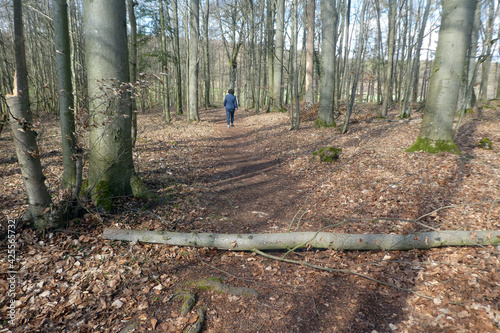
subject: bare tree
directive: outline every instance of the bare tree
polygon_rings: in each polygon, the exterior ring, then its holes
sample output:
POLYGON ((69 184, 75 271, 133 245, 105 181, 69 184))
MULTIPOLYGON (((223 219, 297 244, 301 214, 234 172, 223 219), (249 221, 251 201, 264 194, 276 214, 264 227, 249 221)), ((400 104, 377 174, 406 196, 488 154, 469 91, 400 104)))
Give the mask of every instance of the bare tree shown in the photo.
POLYGON ((56 64, 58 77, 59 97, 59 109, 62 144, 63 168, 63 174, 62 185, 65 187, 72 187, 76 185, 76 161, 75 157, 76 147, 75 128, 74 105, 71 66, 71 51, 67 4, 66 0, 53 0, 55 44, 56 64))
POLYGON ((15 69, 14 88, 13 95, 7 95, 7 102, 10 109, 10 122, 16 148, 16 152, 28 200, 28 211, 24 218, 32 221, 37 228, 44 229, 58 223, 53 221, 51 216, 48 212, 52 203, 51 198, 45 183, 45 176, 43 175, 39 151, 36 139, 36 132, 30 107, 30 101, 25 49, 21 0, 13 0, 14 16, 15 69))
POLYGON ((199 33, 199 0, 190 0, 190 5, 189 12, 190 16, 189 25, 190 30, 189 37, 189 85, 188 94, 189 98, 188 111, 188 121, 198 121, 200 120, 198 108, 198 70, 199 66, 198 59, 199 33))
POLYGON ((384 81, 384 93, 382 109, 381 114, 383 117, 387 117, 389 106, 393 99, 393 66, 395 46, 395 33, 396 13, 396 9, 395 0, 389 0, 388 4, 389 8, 389 22, 388 45, 388 59, 386 67, 386 75, 384 81))

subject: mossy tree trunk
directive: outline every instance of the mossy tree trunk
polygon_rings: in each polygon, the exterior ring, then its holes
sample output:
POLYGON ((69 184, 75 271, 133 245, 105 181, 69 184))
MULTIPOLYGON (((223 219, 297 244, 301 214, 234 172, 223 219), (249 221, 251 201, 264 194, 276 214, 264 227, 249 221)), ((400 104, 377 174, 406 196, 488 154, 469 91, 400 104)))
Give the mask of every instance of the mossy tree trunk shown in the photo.
POLYGON ((335 1, 321 1, 322 32, 323 42, 322 47, 323 51, 322 64, 323 72, 320 78, 320 95, 318 117, 316 123, 317 127, 327 127, 336 126, 334 119, 334 93, 335 71, 335 53, 337 38, 337 11, 335 1))
POLYGON ((413 146, 408 151, 424 151, 432 153, 443 151, 459 152, 453 140, 453 124, 458 102, 459 91, 463 77, 467 51, 471 38, 472 25, 476 6, 476 0, 443 0, 443 12, 437 48, 430 80, 429 92, 427 97, 423 120, 421 126, 419 136, 413 146))
POLYGON ((88 81, 90 128, 90 147, 88 181, 88 186, 93 202, 99 207, 107 210, 111 209, 111 198, 130 195, 143 195, 148 194, 135 172, 132 157, 131 118, 131 106, 129 76, 129 69, 126 26, 126 12, 125 1, 119 0, 94 1, 89 0, 83 1, 86 50, 86 65, 88 81))

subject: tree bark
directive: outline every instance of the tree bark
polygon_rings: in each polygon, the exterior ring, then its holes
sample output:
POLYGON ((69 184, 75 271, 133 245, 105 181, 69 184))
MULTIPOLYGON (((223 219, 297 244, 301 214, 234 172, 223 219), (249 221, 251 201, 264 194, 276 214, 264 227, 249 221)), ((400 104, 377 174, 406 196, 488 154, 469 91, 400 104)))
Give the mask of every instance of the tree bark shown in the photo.
POLYGON ((103 239, 150 243, 156 243, 181 246, 213 247, 238 251, 250 251, 254 249, 265 250, 277 250, 308 247, 341 250, 401 250, 424 249, 447 246, 483 246, 500 244, 500 231, 448 231, 415 233, 406 235, 388 234, 342 234, 338 233, 314 232, 273 233, 265 234, 225 234, 203 233, 181 233, 161 231, 145 231, 114 229, 106 228, 103 232, 103 239))
POLYGON ((200 120, 198 108, 198 70, 199 66, 198 59, 199 31, 199 0, 190 0, 190 13, 189 26, 190 30, 189 37, 189 89, 188 93, 189 97, 188 110, 188 121, 198 121, 200 120))
POLYGON ((314 61, 314 49, 315 27, 315 0, 308 0, 307 11, 307 27, 306 50, 306 64, 305 87, 305 100, 307 104, 313 104, 314 102, 313 80, 314 68, 313 59, 314 61))
POLYGON ((389 0, 389 23, 388 46, 388 60, 386 70, 386 76, 384 82, 384 93, 382 109, 381 113, 382 117, 387 117, 388 111, 389 106, 393 99, 392 95, 393 93, 393 63, 395 44, 395 32, 396 10, 397 9, 394 3, 394 0, 389 0))
POLYGON ((112 206, 111 198, 134 194, 138 196, 150 196, 150 194, 141 182, 134 169, 132 154, 131 125, 131 104, 129 90, 129 69, 126 24, 126 13, 125 2, 121 0, 112 0, 100 1, 84 0, 83 5, 86 48, 86 66, 88 78, 90 129, 90 148, 88 178, 88 186, 93 202, 99 207, 109 211, 112 206))
POLYGON ((285 13, 285 0, 276 0, 276 14, 277 12, 276 21, 275 43, 274 54, 274 75, 273 96, 274 100, 273 106, 274 110, 279 111, 282 109, 282 102, 283 96, 282 92, 284 59, 284 35, 285 13))
POLYGON ((209 25, 210 1, 208 0, 206 2, 206 6, 205 10, 202 9, 203 20, 204 34, 203 54, 204 78, 204 104, 205 108, 209 108, 211 104, 210 100, 211 82, 210 59, 210 48, 209 25))
POLYGON ((175 98, 176 104, 176 114, 180 116, 183 112, 182 107, 182 85, 180 59, 179 27, 179 23, 178 8, 177 1, 172 1, 173 11, 173 44, 174 60, 176 83, 176 94, 175 98))
POLYGON ((74 187, 76 184, 76 160, 74 155, 76 147, 74 107, 71 62, 71 51, 68 16, 68 8, 66 0, 53 0, 55 44, 56 58, 56 63, 58 78, 59 100, 59 109, 62 145, 63 168, 62 187, 74 187))
POLYGON ((6 95, 7 101, 10 111, 10 123, 15 142, 16 152, 28 201, 28 211, 24 218, 32 221, 35 227, 42 229, 54 226, 50 216, 46 211, 52 203, 50 195, 44 182, 46 177, 43 174, 36 137, 37 135, 33 124, 32 113, 30 107, 29 92, 24 39, 24 29, 22 15, 22 7, 21 0, 14 0, 14 35, 15 67, 14 88, 13 95, 6 95))
MULTIPOLYGON (((127 82, 131 82, 133 86, 137 80, 137 28, 134 6, 137 4, 132 0, 127 0, 129 22, 130 24, 130 76, 127 82)), ((134 97, 131 100, 132 109, 131 116, 131 133, 132 147, 134 147, 136 142, 137 134, 137 109, 134 97)))
MULTIPOLYGON (((163 0, 159 0, 160 31, 160 40, 161 50, 160 57, 161 63, 162 73, 165 74, 162 78, 161 83, 161 97, 163 109, 163 116, 166 123, 171 123, 171 118, 169 106, 168 89, 167 52, 166 31, 166 26, 165 22, 164 11, 163 0)), ((132 1, 134 0, 127 0, 132 1)))
POLYGON ((435 58, 433 64, 429 90, 419 136, 414 145, 407 151, 417 151, 421 150, 432 153, 443 151, 459 152, 453 140, 453 123, 457 107, 459 91, 463 76, 467 50, 470 44, 472 27, 476 5, 476 0, 444 0, 443 5, 443 13, 435 58), (450 58, 450 54, 455 55, 450 58))
POLYGON ((322 60, 323 74, 320 79, 320 98, 319 103, 318 118, 316 122, 316 126, 321 127, 335 127, 336 125, 334 118, 334 92, 335 70, 335 57, 337 34, 336 30, 337 22, 337 12, 335 2, 331 1, 321 1, 322 35, 323 40, 322 51, 323 55, 322 60))

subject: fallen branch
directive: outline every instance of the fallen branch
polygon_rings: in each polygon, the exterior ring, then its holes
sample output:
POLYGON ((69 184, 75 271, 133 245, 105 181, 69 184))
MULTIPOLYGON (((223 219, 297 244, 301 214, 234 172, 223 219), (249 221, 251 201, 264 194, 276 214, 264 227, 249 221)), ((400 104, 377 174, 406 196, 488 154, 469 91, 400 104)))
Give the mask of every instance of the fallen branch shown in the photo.
POLYGON ((265 250, 277 250, 306 247, 321 248, 331 248, 337 250, 398 250, 427 249, 448 246, 483 246, 500 244, 500 231, 438 231, 424 232, 405 235, 393 234, 349 234, 318 232, 301 232, 258 234, 226 234, 204 233, 183 233, 160 231, 148 231, 113 229, 106 228, 103 232, 103 239, 150 243, 156 243, 181 246, 212 247, 241 251, 250 251, 254 249, 265 250))
POLYGON ((306 262, 287 259, 270 255, 258 250, 254 249, 253 252, 267 258, 274 260, 281 261, 294 264, 307 266, 313 268, 325 271, 332 272, 342 273, 355 275, 374 282, 382 284, 386 286, 394 288, 401 291, 412 293, 418 296, 428 299, 433 300, 433 297, 421 294, 410 289, 398 287, 398 286, 376 279, 364 274, 359 273, 349 269, 337 269, 315 265, 306 262))

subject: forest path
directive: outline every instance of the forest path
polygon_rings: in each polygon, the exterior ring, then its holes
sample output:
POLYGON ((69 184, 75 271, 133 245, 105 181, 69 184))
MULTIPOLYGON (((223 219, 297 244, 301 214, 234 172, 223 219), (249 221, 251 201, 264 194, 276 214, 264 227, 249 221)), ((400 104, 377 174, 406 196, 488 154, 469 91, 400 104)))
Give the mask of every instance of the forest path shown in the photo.
POLYGON ((281 157, 280 151, 275 151, 271 148, 264 132, 273 130, 272 126, 267 127, 257 126, 260 119, 250 112, 236 110, 234 127, 227 128, 225 110, 217 108, 203 111, 203 119, 217 125, 213 141, 215 148, 215 156, 217 160, 207 178, 208 198, 211 202, 210 213, 218 216, 223 225, 224 232, 261 232, 278 231, 283 232, 293 218, 303 197, 297 177, 288 173, 284 167, 287 158, 281 157))

